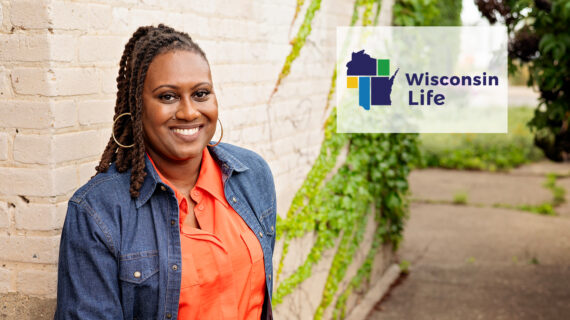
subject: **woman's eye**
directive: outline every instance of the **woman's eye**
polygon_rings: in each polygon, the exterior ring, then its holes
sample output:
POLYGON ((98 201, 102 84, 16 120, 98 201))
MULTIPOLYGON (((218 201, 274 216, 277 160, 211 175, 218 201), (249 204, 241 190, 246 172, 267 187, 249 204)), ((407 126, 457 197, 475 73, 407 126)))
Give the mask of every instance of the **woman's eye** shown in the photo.
POLYGON ((173 94, 166 93, 159 96, 159 99, 166 102, 171 102, 176 100, 177 98, 177 96, 173 94))
POLYGON ((202 99, 206 98, 210 93, 209 91, 205 90, 201 90, 197 92, 196 91, 195 95, 197 98, 202 99))

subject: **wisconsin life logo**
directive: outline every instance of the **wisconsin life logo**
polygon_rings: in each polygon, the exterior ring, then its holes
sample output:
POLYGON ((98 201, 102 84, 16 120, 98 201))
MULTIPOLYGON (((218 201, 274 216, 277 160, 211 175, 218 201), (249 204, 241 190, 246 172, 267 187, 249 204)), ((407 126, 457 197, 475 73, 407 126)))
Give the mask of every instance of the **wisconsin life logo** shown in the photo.
POLYGON ((336 90, 337 133, 508 133, 508 31, 506 27, 367 27, 336 27, 336 60, 334 85, 336 90))
MULTIPOLYGON (((390 77, 390 59, 375 59, 362 50, 357 52, 352 53, 351 61, 346 64, 347 70, 347 89, 359 89, 359 105, 366 110, 370 110, 370 105, 387 106, 392 106, 391 94, 394 81, 399 69, 390 77)), ((429 105, 441 106, 445 104, 446 97, 444 93, 437 92, 433 89, 427 89, 425 90, 421 87, 439 87, 458 86, 462 87, 475 86, 499 86, 499 78, 494 75, 487 75, 486 71, 479 75, 430 75, 429 72, 415 73, 409 73, 405 72, 405 77, 408 87, 408 106, 431 106, 429 105)))
POLYGON ((389 59, 376 59, 365 53, 362 49, 361 51, 352 53, 351 61, 346 64, 347 70, 347 89, 359 89, 359 105, 366 110, 370 110, 370 105, 388 106, 392 104, 390 96, 392 92, 392 88, 394 80, 400 68, 390 77, 390 63, 389 59))

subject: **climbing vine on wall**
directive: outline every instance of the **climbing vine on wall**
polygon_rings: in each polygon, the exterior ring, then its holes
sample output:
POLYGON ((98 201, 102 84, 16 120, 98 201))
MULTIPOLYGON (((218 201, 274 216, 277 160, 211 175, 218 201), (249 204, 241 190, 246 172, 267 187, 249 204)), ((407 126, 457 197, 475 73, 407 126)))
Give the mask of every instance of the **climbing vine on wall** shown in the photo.
MULTIPOLYGON (((311 0, 309 6, 306 11, 304 20, 301 25, 297 34, 293 40, 291 40, 292 48, 288 55, 280 73, 276 84, 274 90, 276 92, 282 80, 290 73, 290 69, 293 62, 299 55, 302 47, 304 46, 306 39, 313 29, 311 24, 315 15, 320 8, 321 0, 311 0)), ((305 0, 298 0, 296 8, 295 19, 297 15, 305 0)), ((294 19, 292 23, 294 23, 294 19)))
MULTIPOLYGON (((314 315, 314 319, 322 319, 324 311, 333 302, 335 294, 356 252, 361 247, 370 212, 374 212, 375 228, 372 244, 356 274, 337 298, 333 315, 335 319, 344 318, 346 311, 346 302, 351 293, 370 280, 374 256, 383 243, 391 243, 395 250, 400 242, 407 210, 407 200, 409 165, 418 157, 417 134, 336 134, 336 107, 334 107, 324 125, 324 139, 318 156, 302 185, 295 195, 285 218, 277 217, 277 239, 283 239, 283 251, 277 270, 277 288, 273 300, 275 304, 280 304, 285 296, 293 292, 296 287, 310 276, 313 268, 320 260, 324 251, 334 247, 338 238, 337 247, 325 285, 321 301, 314 315), (290 241, 303 236, 310 232, 315 232, 315 242, 303 264, 286 278, 279 282, 283 269, 283 262, 288 252, 290 241), (337 159, 344 148, 348 149, 345 162, 337 167, 337 159), (327 180, 335 167, 339 169, 327 180)), ((398 0, 394 8, 394 15, 406 13, 408 18, 399 20, 399 25, 420 25, 433 22, 431 15, 437 16, 438 9, 428 0, 398 0), (420 15, 427 11, 427 18, 420 15)), ((291 65, 298 56, 311 30, 311 23, 321 4, 321 0, 312 0, 297 35, 292 42, 293 47, 285 62, 274 91, 289 73, 291 65)), ((359 20, 364 26, 377 24, 380 8, 380 0, 355 0, 351 25, 356 25, 359 20)), ((335 91, 336 69, 333 74, 327 101, 327 110, 335 91)), ((304 1, 297 1, 297 15, 304 1)))

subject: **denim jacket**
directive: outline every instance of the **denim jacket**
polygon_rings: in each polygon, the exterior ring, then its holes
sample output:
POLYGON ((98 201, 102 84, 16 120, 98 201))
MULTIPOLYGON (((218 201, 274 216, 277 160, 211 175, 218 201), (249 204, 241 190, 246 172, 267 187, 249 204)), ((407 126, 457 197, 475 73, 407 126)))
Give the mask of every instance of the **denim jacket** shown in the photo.
MULTIPOLYGON (((58 269, 57 304, 55 319, 153 319, 177 319, 181 280, 181 255, 178 204, 173 190, 163 183, 147 157, 145 178, 138 198, 132 199, 129 192, 130 172, 119 173, 113 164, 106 173, 98 174, 76 192, 70 199, 61 237, 58 269)), ((256 235, 261 245, 264 257, 266 288, 262 319, 272 319, 271 303, 272 291, 272 259, 275 242, 276 198, 272 174, 266 162, 254 152, 235 146, 222 143, 209 149, 221 169, 225 196, 229 203, 256 235)))

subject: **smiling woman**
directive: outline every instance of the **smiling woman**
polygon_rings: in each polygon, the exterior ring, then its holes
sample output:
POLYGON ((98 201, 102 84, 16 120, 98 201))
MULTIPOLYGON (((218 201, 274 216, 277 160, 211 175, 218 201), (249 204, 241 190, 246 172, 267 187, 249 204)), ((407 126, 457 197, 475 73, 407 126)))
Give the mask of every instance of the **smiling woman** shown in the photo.
POLYGON ((186 51, 173 51, 157 56, 149 66, 143 89, 143 103, 145 107, 143 111, 142 119, 147 150, 154 161, 183 160, 189 158, 200 160, 200 154, 203 148, 210 140, 214 134, 218 117, 217 99, 214 93, 210 71, 207 61, 201 56, 195 53, 186 51))
POLYGON ((163 25, 138 28, 127 44, 120 62, 113 132, 94 177, 77 191, 70 200, 60 243, 56 319, 272 319, 272 258, 275 242, 276 200, 273 178, 266 162, 254 152, 224 143, 211 141, 218 122, 218 106, 208 62, 204 53, 188 35, 163 25))

